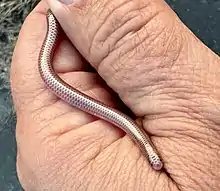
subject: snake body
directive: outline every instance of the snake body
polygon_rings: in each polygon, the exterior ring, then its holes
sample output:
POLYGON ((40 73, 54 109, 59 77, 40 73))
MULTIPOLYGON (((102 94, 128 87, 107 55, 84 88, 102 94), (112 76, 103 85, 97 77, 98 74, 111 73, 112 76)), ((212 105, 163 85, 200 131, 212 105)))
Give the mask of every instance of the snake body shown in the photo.
POLYGON ((142 152, 148 159, 154 170, 159 170, 164 166, 156 151, 149 137, 142 128, 139 127, 132 119, 121 112, 102 103, 88 96, 83 93, 72 87, 64 81, 57 75, 53 69, 52 64, 52 59, 54 51, 56 47, 60 32, 61 28, 53 13, 49 10, 47 14, 47 33, 43 44, 40 52, 39 61, 39 71, 42 78, 48 88, 57 96, 66 102, 75 107, 79 109, 92 115, 107 121, 116 126, 120 128, 128 134, 136 143, 138 145, 142 152))

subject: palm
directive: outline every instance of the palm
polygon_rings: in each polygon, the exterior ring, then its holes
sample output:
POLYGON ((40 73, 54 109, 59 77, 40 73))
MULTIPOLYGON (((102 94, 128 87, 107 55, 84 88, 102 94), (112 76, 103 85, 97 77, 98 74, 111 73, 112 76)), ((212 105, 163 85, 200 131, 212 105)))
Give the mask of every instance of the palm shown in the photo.
MULTIPOLYGON (((35 120, 30 123, 37 127, 36 131, 40 131, 39 138, 39 142, 44 142, 46 137, 47 145, 53 145, 52 152, 50 147, 46 146, 45 150, 49 149, 50 153, 46 153, 47 160, 52 161, 46 168, 53 168, 55 173, 60 176, 71 168, 71 173, 67 173, 65 179, 62 180, 65 185, 66 179, 70 180, 69 184, 78 185, 81 177, 74 182, 71 178, 75 174, 87 173, 88 177, 83 177, 84 182, 91 182, 90 177, 105 177, 102 184, 107 184, 106 180, 113 178, 116 182, 115 188, 119 186, 121 180, 128 181, 130 174, 136 177, 140 172, 136 171, 141 168, 145 169, 140 177, 143 181, 143 187, 146 182, 145 178, 149 176, 153 177, 147 183, 151 185, 158 174, 149 167, 148 162, 142 155, 138 148, 128 136, 124 136, 123 132, 119 129, 108 123, 85 113, 67 104, 57 97, 47 89, 41 79, 39 79, 38 88, 39 92, 35 100, 41 100, 34 108, 32 117, 35 120), (54 164, 54 158, 59 162, 54 164)), ((89 72, 86 64, 68 54, 76 51, 64 37, 58 49, 54 61, 55 67, 61 78, 65 81, 86 94, 105 103, 115 106, 112 96, 109 94, 101 82, 100 77, 95 73, 89 72), (62 61, 66 66, 59 65, 62 61)), ((132 177, 131 184, 137 184, 132 177)), ((42 153, 38 157, 45 157, 42 153)), ((128 186, 124 184, 124 189, 128 186)))

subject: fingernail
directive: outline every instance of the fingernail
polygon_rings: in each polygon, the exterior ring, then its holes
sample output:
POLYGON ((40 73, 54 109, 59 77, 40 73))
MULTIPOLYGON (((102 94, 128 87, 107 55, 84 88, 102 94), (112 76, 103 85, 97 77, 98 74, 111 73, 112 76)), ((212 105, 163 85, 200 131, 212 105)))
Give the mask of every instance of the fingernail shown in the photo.
POLYGON ((73 3, 73 0, 59 0, 60 2, 67 5, 73 3))

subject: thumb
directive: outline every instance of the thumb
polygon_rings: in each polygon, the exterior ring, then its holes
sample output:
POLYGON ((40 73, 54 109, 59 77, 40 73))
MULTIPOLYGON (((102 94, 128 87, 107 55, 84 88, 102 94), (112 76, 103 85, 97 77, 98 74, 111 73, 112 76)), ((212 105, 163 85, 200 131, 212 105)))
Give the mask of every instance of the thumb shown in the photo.
POLYGON ((184 25, 168 5, 162 0, 99 0, 101 1, 93 0, 47 0, 50 8, 60 23, 63 29, 72 42, 87 61, 97 70, 100 75, 115 92, 118 93, 123 102, 132 109, 135 114, 139 116, 159 114, 173 110, 172 106, 180 103, 172 98, 178 98, 186 91, 184 96, 189 95, 189 91, 195 92, 189 84, 195 84, 199 81, 204 82, 201 70, 206 70, 211 58, 217 59, 217 56, 201 43, 184 25))
MULTIPOLYGON (((134 42, 135 38, 141 38, 139 43, 147 37, 149 32, 157 32, 152 30, 159 26, 151 27, 146 31, 148 23, 153 20, 157 20, 156 18, 158 14, 166 9, 169 10, 167 6, 163 1, 159 0, 151 2, 151 0, 119 0, 103 0, 99 1, 89 0, 47 0, 50 8, 60 23, 63 29, 73 43, 82 54, 96 69, 106 57, 115 52, 117 48, 124 53, 126 53, 131 49, 136 47, 139 42, 134 42), (143 37, 138 37, 139 33, 143 37), (131 39, 133 43, 128 43, 131 39)), ((169 17, 164 22, 163 26, 168 23, 169 17)), ((162 24, 160 22, 156 25, 162 24)))

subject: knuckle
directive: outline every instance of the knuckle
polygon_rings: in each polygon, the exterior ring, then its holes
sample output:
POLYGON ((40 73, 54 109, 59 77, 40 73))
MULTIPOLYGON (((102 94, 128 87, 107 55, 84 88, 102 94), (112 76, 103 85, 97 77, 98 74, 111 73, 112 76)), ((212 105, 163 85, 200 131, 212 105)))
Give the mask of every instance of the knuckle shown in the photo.
POLYGON ((182 28, 177 26, 175 20, 171 21, 164 19, 167 15, 167 12, 162 9, 153 11, 150 15, 146 16, 145 10, 143 14, 139 13, 133 25, 132 30, 125 33, 123 37, 115 41, 112 47, 102 59, 98 69, 103 73, 103 71, 108 71, 108 73, 114 73, 113 80, 112 84, 114 85, 115 81, 123 81, 122 85, 123 84, 128 88, 131 81, 133 87, 139 86, 138 84, 141 84, 142 88, 146 83, 142 83, 140 82, 144 80, 153 85, 157 85, 162 83, 166 83, 167 80, 170 80, 168 73, 179 58, 182 51, 183 41, 184 36, 183 35, 182 28), (148 72, 149 74, 147 77, 144 71, 148 72), (163 75, 158 75, 159 71, 163 73, 163 75), (140 81, 138 80, 133 81, 135 75, 135 79, 140 79, 140 81), (139 21, 145 18, 145 21, 139 21), (133 84, 136 82, 137 84, 133 84))
POLYGON ((120 47, 120 44, 126 42, 129 38, 130 34, 133 34, 140 30, 148 21, 157 11, 155 8, 152 8, 152 4, 148 1, 144 2, 134 1, 129 0, 117 2, 113 0, 103 5, 105 7, 96 15, 98 22, 96 29, 93 34, 91 39, 90 50, 89 49, 90 55, 96 55, 102 53, 99 56, 99 62, 107 56, 109 55, 109 53, 120 47))
MULTIPOLYGON (((166 20, 162 18, 166 17, 166 13, 162 11, 158 12, 156 12, 148 21, 148 22, 143 25, 140 30, 137 31, 131 40, 129 48, 121 55, 124 57, 126 57, 130 59, 136 57, 134 58, 142 60, 149 57, 160 58, 164 57, 173 58, 177 56, 175 55, 179 55, 180 48, 182 43, 182 37, 179 32, 179 28, 175 27, 176 22, 170 21, 166 22, 166 20), (162 21, 164 22, 159 22, 162 21)), ((165 64, 166 68, 167 66, 167 62, 161 62, 161 64, 165 64)))

